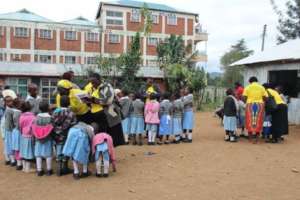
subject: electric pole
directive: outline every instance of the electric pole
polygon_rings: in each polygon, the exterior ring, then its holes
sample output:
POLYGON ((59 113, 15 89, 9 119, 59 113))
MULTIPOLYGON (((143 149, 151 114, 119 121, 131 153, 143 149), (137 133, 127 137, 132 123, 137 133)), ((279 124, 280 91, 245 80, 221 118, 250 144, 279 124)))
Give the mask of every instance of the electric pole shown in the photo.
POLYGON ((267 28, 267 27, 266 23, 263 28, 262 41, 261 51, 264 51, 265 44, 265 40, 267 28))

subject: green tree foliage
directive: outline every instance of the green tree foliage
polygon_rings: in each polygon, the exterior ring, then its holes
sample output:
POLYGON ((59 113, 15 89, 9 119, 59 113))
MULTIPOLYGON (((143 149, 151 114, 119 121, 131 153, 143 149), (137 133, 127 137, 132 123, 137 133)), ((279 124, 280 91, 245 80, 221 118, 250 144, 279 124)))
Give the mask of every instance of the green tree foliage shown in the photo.
POLYGON ((240 39, 236 44, 231 46, 230 50, 228 51, 222 56, 220 61, 223 69, 225 70, 224 75, 224 82, 225 86, 232 87, 232 86, 236 81, 243 82, 243 78, 242 71, 243 67, 242 66, 238 67, 232 67, 229 65, 243 58, 247 57, 253 53, 253 51, 248 49, 247 47, 244 39, 240 39))
POLYGON ((274 11, 276 12, 279 18, 278 21, 279 24, 277 28, 278 29, 280 33, 277 38, 278 42, 281 43, 285 42, 288 40, 293 39, 300 38, 300 0, 291 0, 287 1, 286 6, 286 12, 284 15, 281 10, 279 10, 276 4, 275 0, 271 0, 271 3, 273 6, 274 11))
POLYGON ((143 32, 146 37, 151 33, 153 21, 151 16, 151 12, 149 11, 148 6, 145 2, 144 4, 140 12, 141 12, 141 16, 144 18, 144 22, 145 22, 142 28, 141 32, 143 32))
POLYGON ((131 91, 134 91, 138 86, 136 83, 136 76, 140 68, 141 64, 141 60, 140 41, 140 34, 141 33, 137 32, 132 41, 130 48, 128 52, 121 55, 120 58, 122 65, 121 70, 121 74, 123 81, 123 86, 127 89, 131 91))

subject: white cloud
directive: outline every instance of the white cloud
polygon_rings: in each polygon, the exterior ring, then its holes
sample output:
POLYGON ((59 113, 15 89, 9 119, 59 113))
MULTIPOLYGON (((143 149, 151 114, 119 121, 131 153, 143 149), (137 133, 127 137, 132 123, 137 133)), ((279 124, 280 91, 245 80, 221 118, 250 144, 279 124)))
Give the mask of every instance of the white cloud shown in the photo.
MULTIPOLYGON (((209 60, 208 67, 208 71, 219 71, 219 59, 226 50, 239 39, 244 38, 250 48, 256 51, 260 51, 261 41, 261 35, 264 23, 268 25, 266 48, 275 45, 277 32, 276 28, 277 22, 277 17, 273 10, 269 0, 195 0, 149 0, 147 1, 166 4, 181 9, 198 13, 200 21, 209 32, 208 51, 209 60)), ((60 21, 71 19, 81 15, 91 20, 95 18, 100 0, 53 0, 49 1, 23 0, 11 0, 1 2, 0 13, 11 12, 24 8, 53 20, 60 21)), ((288 0, 275 0, 280 7, 288 0)))

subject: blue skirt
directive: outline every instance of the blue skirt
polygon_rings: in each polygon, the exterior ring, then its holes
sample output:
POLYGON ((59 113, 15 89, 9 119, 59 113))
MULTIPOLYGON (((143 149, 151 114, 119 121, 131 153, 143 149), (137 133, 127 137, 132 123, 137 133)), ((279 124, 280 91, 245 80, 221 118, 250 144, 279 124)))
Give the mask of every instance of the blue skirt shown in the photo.
POLYGON ((20 144, 21 134, 19 130, 20 129, 15 128, 12 132, 12 149, 15 151, 19 151, 20 149, 20 144))
POLYGON ((34 139, 32 137, 30 138, 25 137, 21 136, 20 145, 20 154, 21 158, 25 159, 30 160, 34 159, 34 139))
POLYGON ((37 140, 36 139, 35 148, 35 157, 39 157, 46 158, 52 157, 53 148, 51 147, 53 147, 53 143, 51 139, 47 139, 46 141, 42 143, 41 141, 37 140))
POLYGON ((232 131, 232 132, 236 131, 237 127, 237 118, 235 116, 231 117, 227 116, 224 116, 223 122, 224 126, 224 129, 227 131, 232 131))
POLYGON ((183 129, 186 130, 192 130, 194 126, 194 115, 193 111, 185 111, 183 117, 183 129))
POLYGON ((173 118, 173 124, 172 122, 173 128, 172 134, 174 135, 178 135, 182 134, 183 130, 182 129, 182 119, 180 118, 173 118))
POLYGON ((63 151, 64 156, 67 156, 71 158, 75 161, 81 164, 87 165, 89 160, 90 147, 88 135, 83 131, 79 128, 71 128, 68 135, 66 142, 64 146, 63 151))
POLYGON ((5 136, 4 140, 5 150, 5 154, 8 155, 13 155, 14 153, 12 146, 12 132, 7 130, 5 130, 5 136))
POLYGON ((153 132, 157 132, 158 126, 158 124, 146 124, 146 130, 149 131, 153 132))
POLYGON ((123 134, 127 134, 126 135, 130 134, 130 121, 131 121, 129 117, 126 118, 122 120, 122 124, 123 134))
POLYGON ((172 133, 172 117, 171 119, 170 115, 162 115, 160 119, 159 134, 160 135, 171 135, 172 133))
POLYGON ((145 125, 144 118, 142 117, 132 117, 131 120, 131 128, 130 133, 133 134, 143 134, 145 131, 145 125))
POLYGON ((104 143, 96 145, 95 160, 95 161, 99 160, 101 153, 103 157, 103 160, 108 161, 109 161, 109 154, 108 147, 107 143, 104 143))

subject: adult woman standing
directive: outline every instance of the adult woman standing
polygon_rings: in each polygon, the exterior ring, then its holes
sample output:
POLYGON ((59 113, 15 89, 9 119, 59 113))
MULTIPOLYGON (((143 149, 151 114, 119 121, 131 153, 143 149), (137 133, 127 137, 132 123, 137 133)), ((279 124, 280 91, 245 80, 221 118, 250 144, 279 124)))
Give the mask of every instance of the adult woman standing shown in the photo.
POLYGON ((119 107, 115 104, 114 99, 114 90, 112 86, 108 83, 102 82, 99 74, 95 73, 91 75, 90 79, 93 86, 92 90, 91 107, 91 112, 93 117, 93 121, 99 125, 100 132, 107 132, 113 139, 114 146, 124 145, 124 141, 121 120, 120 111, 119 107))
POLYGON ((262 131, 265 108, 264 102, 268 95, 264 87, 258 83, 258 79, 255 77, 251 77, 249 80, 250 85, 247 86, 244 90, 243 95, 244 99, 246 102, 246 128, 248 132, 250 141, 251 141, 254 134, 255 134, 256 142, 258 141, 258 137, 262 131))
POLYGON ((271 129, 272 137, 272 143, 278 143, 282 135, 284 135, 288 134, 289 130, 288 129, 288 109, 287 105, 284 101, 280 95, 277 91, 273 89, 272 85, 268 84, 264 84, 265 87, 267 91, 268 95, 273 97, 277 106, 275 110, 271 112, 272 120, 272 125, 271 129))

